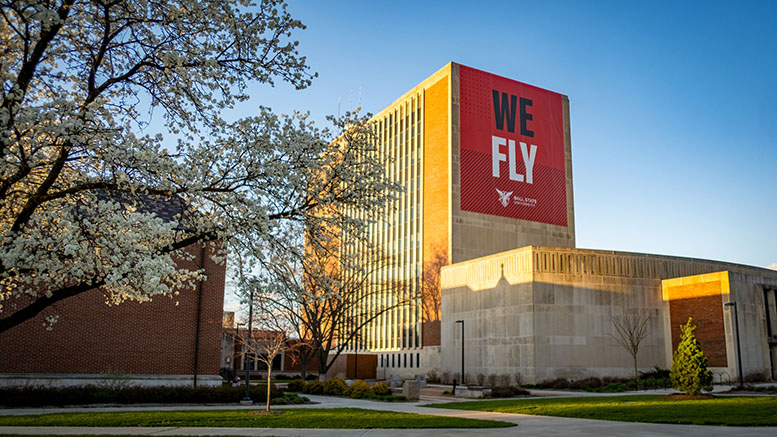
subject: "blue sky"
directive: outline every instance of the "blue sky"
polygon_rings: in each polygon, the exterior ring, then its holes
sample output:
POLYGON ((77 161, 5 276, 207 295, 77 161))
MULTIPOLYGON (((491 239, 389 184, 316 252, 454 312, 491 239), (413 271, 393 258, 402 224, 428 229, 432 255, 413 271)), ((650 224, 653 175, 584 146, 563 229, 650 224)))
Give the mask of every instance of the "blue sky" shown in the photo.
POLYGON ((293 0, 288 10, 309 27, 298 35, 300 49, 319 76, 308 90, 296 91, 286 85, 251 88, 252 100, 237 108, 237 114, 249 115, 257 105, 269 106, 279 112, 310 111, 315 120, 358 106, 375 113, 451 60, 570 96, 577 247, 689 256, 769 267, 777 260, 777 1, 707 2, 628 2, 572 1, 525 2, 315 1, 293 0))

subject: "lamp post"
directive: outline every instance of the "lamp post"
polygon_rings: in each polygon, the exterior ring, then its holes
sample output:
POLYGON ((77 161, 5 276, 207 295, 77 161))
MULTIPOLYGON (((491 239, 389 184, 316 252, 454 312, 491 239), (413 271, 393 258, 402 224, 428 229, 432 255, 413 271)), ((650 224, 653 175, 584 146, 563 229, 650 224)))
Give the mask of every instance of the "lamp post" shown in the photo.
POLYGON ((731 301, 725 304, 724 306, 733 307, 734 315, 734 320, 736 336, 737 355, 738 361, 738 370, 739 386, 742 387, 743 385, 743 373, 742 362, 741 347, 739 331, 738 316, 737 305, 736 301, 731 301))
POLYGON ((243 402, 248 403, 252 402, 250 396, 249 389, 251 357, 249 344, 252 340, 253 335, 252 328, 253 300, 253 287, 250 287, 249 308, 248 331, 248 335, 246 339, 244 361, 246 366, 245 371, 245 390, 243 402))
POLYGON ((355 337, 355 345, 354 352, 355 350, 354 361, 354 379, 358 381, 358 360, 359 338, 359 332, 357 329, 355 337))
POLYGON ((460 323, 461 325, 461 384, 463 385, 466 383, 464 369, 465 371, 464 360, 464 320, 458 320, 454 323, 460 323))

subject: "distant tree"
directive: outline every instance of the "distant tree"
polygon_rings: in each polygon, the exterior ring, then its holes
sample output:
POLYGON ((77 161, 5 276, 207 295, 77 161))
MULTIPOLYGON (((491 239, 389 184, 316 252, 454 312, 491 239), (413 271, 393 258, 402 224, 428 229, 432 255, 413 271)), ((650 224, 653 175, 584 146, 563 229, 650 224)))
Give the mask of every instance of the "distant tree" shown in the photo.
POLYGON ((673 356, 673 360, 671 372, 672 385, 676 389, 691 395, 699 394, 703 390, 712 391, 712 374, 707 365, 707 359, 702 350, 694 334, 696 326, 692 324, 692 318, 689 317, 688 321, 685 325, 681 325, 682 334, 680 342, 673 356))
POLYGON ((402 307, 418 297, 418 293, 404 293, 396 281, 379 279, 378 273, 393 266, 390 258, 376 248, 366 249, 358 253, 343 252, 336 237, 324 229, 319 229, 314 237, 309 237, 299 253, 288 250, 279 250, 267 257, 260 273, 250 275, 240 281, 240 293, 245 296, 253 289, 255 307, 259 312, 286 319, 288 325, 293 327, 304 349, 317 364, 319 374, 325 374, 334 363, 340 354, 357 343, 357 339, 367 337, 363 331, 376 319, 391 310, 402 307))
POLYGON ((448 264, 446 255, 441 247, 437 247, 431 250, 430 257, 424 264, 422 287, 422 308, 425 322, 440 321, 441 292, 440 271, 442 267, 448 264))
MULTIPOLYGON (((259 329, 250 331, 246 330, 238 330, 238 335, 241 342, 244 346, 245 361, 247 366, 250 365, 248 358, 249 354, 253 355, 258 361, 266 365, 267 369, 267 384, 266 411, 270 411, 271 394, 272 370, 273 361, 286 349, 288 342, 285 331, 259 329)), ((250 382, 246 380, 246 385, 250 382)))
POLYGON ((616 333, 611 335, 618 343, 618 345, 628 352, 632 358, 634 367, 635 384, 638 384, 639 378, 637 356, 641 342, 648 336, 648 330, 649 314, 645 311, 640 311, 636 309, 630 309, 621 314, 610 316, 616 333))

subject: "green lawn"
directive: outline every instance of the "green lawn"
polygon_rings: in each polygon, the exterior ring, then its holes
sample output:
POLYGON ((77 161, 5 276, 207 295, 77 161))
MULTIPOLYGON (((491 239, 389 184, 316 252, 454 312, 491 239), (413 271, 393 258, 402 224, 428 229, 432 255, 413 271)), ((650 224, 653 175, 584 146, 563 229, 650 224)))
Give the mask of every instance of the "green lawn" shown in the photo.
POLYGON ((252 414, 254 410, 211 410, 144 412, 88 413, 65 413, 19 416, 0 416, 0 426, 69 426, 124 427, 139 426, 150 427, 249 427, 268 428, 322 428, 345 429, 398 428, 486 428, 509 427, 514 425, 507 422, 446 417, 348 408, 328 409, 283 409, 283 414, 262 415, 252 414))
POLYGON ((707 400, 674 400, 655 395, 636 395, 630 396, 586 397, 570 398, 538 398, 514 400, 474 401, 442 404, 425 405, 429 407, 564 417, 634 422, 710 425, 751 426, 777 426, 777 397, 724 397, 707 400))

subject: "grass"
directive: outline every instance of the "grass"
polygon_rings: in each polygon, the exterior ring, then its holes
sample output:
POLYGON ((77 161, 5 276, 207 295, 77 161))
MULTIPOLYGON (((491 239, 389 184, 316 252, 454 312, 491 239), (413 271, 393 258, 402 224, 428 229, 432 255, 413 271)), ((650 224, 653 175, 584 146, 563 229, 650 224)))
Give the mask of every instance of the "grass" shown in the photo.
POLYGON ((19 416, 8 416, 0 417, 0 426, 75 426, 98 427, 246 427, 269 428, 316 428, 349 429, 397 428, 405 429, 422 428, 494 428, 515 426, 510 423, 498 421, 469 419, 349 408, 335 409, 283 409, 283 414, 262 415, 253 413, 257 410, 201 410, 191 411, 84 413, 65 413, 19 416))
POLYGON ((636 395, 634 396, 618 396, 575 398, 553 398, 464 402, 428 405, 428 407, 523 414, 618 421, 656 423, 741 426, 777 426, 777 397, 724 397, 706 400, 676 400, 654 395, 636 395))

